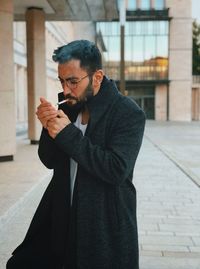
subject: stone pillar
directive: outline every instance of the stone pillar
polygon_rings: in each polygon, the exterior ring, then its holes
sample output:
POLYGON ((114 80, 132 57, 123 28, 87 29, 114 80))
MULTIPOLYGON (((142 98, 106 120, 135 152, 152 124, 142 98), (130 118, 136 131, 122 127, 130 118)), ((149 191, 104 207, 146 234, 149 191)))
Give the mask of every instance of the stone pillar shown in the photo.
POLYGON ((167 91, 168 90, 167 87, 169 86, 162 84, 164 85, 157 85, 155 91, 155 120, 164 121, 168 120, 167 119, 167 108, 168 104, 167 91))
POLYGON ((191 0, 180 0, 178 5, 176 1, 168 0, 166 2, 166 6, 170 8, 170 12, 169 16, 173 18, 170 20, 169 47, 169 80, 171 81, 169 89, 169 119, 177 121, 191 121, 191 113, 192 79, 192 30, 191 7, 191 0))
POLYGON ((16 147, 16 138, 15 107, 15 102, 14 79, 14 70, 13 33, 13 0, 0 0, 0 161, 5 161, 12 160, 15 153, 16 147))
POLYGON ((150 5, 151 9, 154 9, 155 8, 155 4, 154 0, 150 0, 150 5))
POLYGON ((193 88, 192 91, 192 120, 198 120, 199 122, 200 118, 200 88, 193 88))
POLYGON ((198 91, 197 100, 197 120, 199 120, 200 122, 200 88, 198 88, 197 93, 198 91))
POLYGON ((32 144, 38 143, 41 131, 41 125, 37 118, 35 114, 36 109, 39 104, 39 99, 41 96, 46 97, 46 65, 45 42, 45 14, 43 10, 38 8, 29 8, 26 13, 26 19, 27 41, 27 67, 28 89, 28 130, 29 138, 32 144))
POLYGON ((137 9, 140 9, 141 7, 141 0, 136 0, 137 9))

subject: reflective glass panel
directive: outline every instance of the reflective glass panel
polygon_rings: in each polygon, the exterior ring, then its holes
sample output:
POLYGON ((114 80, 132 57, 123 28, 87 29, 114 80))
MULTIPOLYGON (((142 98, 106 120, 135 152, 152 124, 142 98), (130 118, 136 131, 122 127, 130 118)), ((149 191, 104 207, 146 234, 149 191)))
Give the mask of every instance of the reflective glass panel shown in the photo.
MULTIPOLYGON (((128 22, 127 20, 125 27, 125 80, 153 80, 168 79, 168 35, 169 21, 134 21, 128 22)), ((97 29, 102 31, 102 37, 106 48, 106 52, 103 52, 103 66, 106 74, 115 80, 119 80, 120 78, 120 30, 120 26, 118 22, 111 22, 107 23, 97 23, 97 29)))
POLYGON ((120 30, 119 23, 118 22, 114 22, 110 25, 112 26, 112 30, 111 30, 114 36, 115 35, 120 35, 120 30))
POLYGON ((133 63, 134 61, 136 65, 137 64, 141 63, 144 59, 143 47, 144 45, 144 38, 141 36, 136 36, 134 37, 133 38, 133 44, 132 48, 133 52, 133 63))
POLYGON ((144 10, 150 10, 150 0, 141 0, 141 9, 144 10))
POLYGON ((147 34, 149 35, 153 35, 155 30, 154 31, 155 26, 154 28, 155 24, 153 21, 148 21, 146 22, 147 24, 147 34))
POLYGON ((168 57, 168 38, 165 36, 158 36, 157 39, 157 56, 160 57, 160 56, 163 57, 168 57))
POLYGON ((165 8, 165 1, 163 0, 154 0, 154 8, 157 10, 161 10, 165 8))
POLYGON ((129 63, 129 62, 133 61, 133 51, 132 47, 133 49, 133 44, 132 39, 129 35, 127 38, 126 36, 125 49, 125 60, 127 63, 128 65, 129 63))
POLYGON ((127 6, 127 10, 132 11, 136 10, 137 8, 137 0, 128 0, 127 3, 128 1, 127 6))
POLYGON ((156 37, 154 36, 146 36, 145 39, 145 49, 144 47, 145 55, 145 61, 148 61, 156 57, 156 37))

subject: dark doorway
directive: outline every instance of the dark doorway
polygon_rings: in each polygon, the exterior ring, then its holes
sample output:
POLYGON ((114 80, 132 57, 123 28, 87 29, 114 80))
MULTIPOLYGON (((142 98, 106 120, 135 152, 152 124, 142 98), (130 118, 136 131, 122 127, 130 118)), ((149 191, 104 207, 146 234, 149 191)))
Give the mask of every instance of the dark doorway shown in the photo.
POLYGON ((155 105, 155 101, 154 97, 142 97, 140 98, 133 98, 136 102, 145 112, 147 119, 155 119, 155 108, 154 110, 155 105))
POLYGON ((138 105, 145 111, 147 119, 155 119, 155 91, 153 87, 145 87, 137 88, 129 86, 128 92, 128 96, 129 96, 134 100, 135 100, 138 105))

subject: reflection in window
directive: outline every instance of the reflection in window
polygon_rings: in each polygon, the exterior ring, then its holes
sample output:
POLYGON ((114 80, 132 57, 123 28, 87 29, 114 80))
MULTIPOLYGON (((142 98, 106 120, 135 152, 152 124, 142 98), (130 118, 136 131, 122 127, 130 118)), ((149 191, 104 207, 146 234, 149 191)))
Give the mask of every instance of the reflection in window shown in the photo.
MULTIPOLYGON (((153 80, 168 79, 168 29, 169 25, 168 21, 132 21, 130 22, 126 22, 125 29, 125 76, 126 80, 153 80)), ((101 31, 104 43, 107 51, 103 52, 104 68, 106 73, 112 78, 119 81, 120 76, 119 71, 120 73, 120 26, 118 22, 108 22, 110 23, 101 22, 97 24, 97 31, 101 31)))
POLYGON ((141 9, 144 10, 150 10, 151 5, 150 4, 150 0, 141 0, 141 9))
POLYGON ((168 40, 167 36, 157 36, 157 56, 168 57, 168 52, 167 54, 168 50, 168 40))
POLYGON ((152 21, 148 21, 146 22, 147 24, 147 31, 149 35, 153 35, 155 31, 155 23, 152 21))
POLYGON ((156 57, 156 41, 155 36, 145 36, 144 39, 145 49, 144 47, 145 55, 145 60, 152 59, 156 57))
MULTIPOLYGON (((141 64, 144 60, 144 56, 143 41, 143 37, 141 36, 136 36, 131 38, 133 38, 133 45, 131 49, 133 50, 133 58, 129 60, 132 60, 133 63, 134 61, 136 65, 141 64)), ((126 55, 126 52, 125 53, 126 55)))
POLYGON ((127 10, 132 11, 136 10, 137 8, 137 0, 128 0, 127 9, 127 10))
MULTIPOLYGON (((110 25, 112 26, 112 31, 111 31, 113 35, 119 35, 120 34, 120 30, 118 22, 114 22, 110 25)), ((105 31, 107 31, 106 27, 105 26, 105 31)))
POLYGON ((164 2, 166 1, 162 0, 154 0, 154 8, 157 10, 161 10, 165 8, 165 3, 164 2))

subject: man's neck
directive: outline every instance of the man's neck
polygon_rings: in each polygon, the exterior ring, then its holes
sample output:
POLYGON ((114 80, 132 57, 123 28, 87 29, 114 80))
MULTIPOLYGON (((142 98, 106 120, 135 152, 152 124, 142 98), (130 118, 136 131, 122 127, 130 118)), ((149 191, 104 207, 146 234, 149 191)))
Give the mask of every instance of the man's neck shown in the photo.
POLYGON ((89 109, 88 111, 87 106, 82 112, 82 122, 81 122, 83 125, 88 124, 89 118, 89 109))

